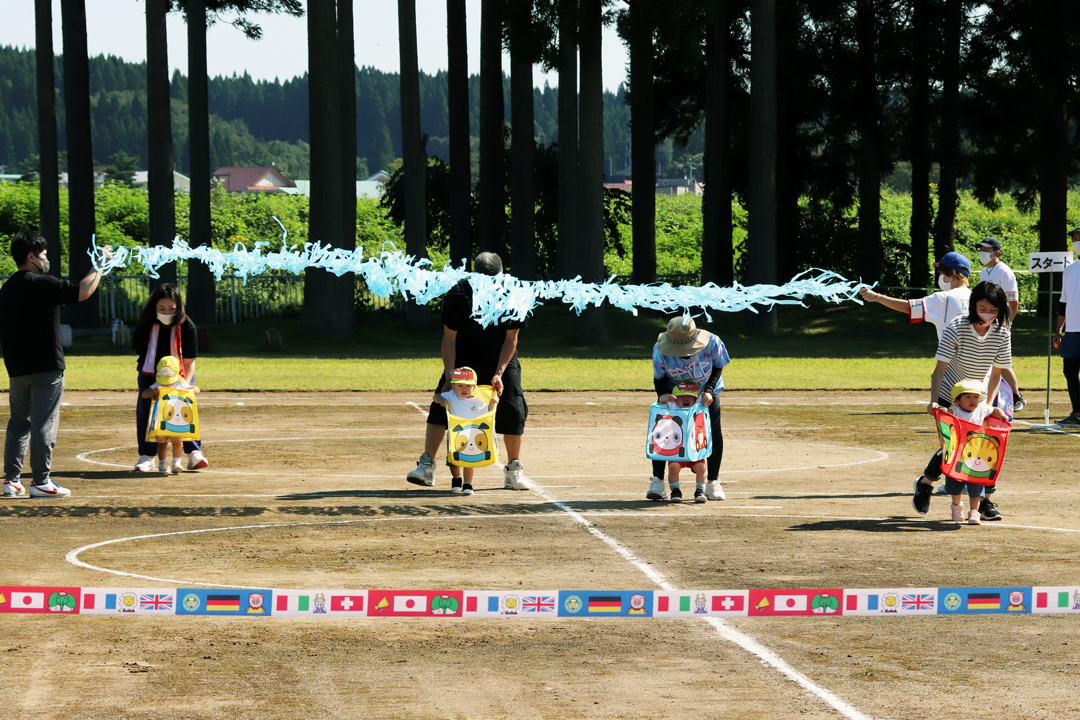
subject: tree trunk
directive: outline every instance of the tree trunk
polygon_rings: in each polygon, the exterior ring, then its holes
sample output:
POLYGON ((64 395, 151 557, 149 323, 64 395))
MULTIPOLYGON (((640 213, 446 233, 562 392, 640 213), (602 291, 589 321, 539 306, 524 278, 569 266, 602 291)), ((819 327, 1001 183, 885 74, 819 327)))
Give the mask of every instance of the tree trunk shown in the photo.
POLYGON ((630 68, 632 179, 632 280, 636 285, 656 282, 656 190, 654 70, 655 59, 653 42, 654 22, 652 11, 652 0, 636 0, 630 6, 631 39, 629 44, 630 68))
POLYGON ((561 0, 559 18, 558 152, 557 276, 562 279, 572 279, 577 273, 577 199, 578 145, 578 121, 577 0, 561 0))
MULTIPOLYGON (((1063 25, 1056 20, 1065 16, 1064 0, 1053 0, 1040 7, 1045 51, 1054 58, 1046 66, 1052 68, 1051 76, 1044 79, 1049 90, 1045 95, 1046 102, 1042 123, 1042 153, 1039 176, 1040 206, 1039 218, 1040 252, 1062 251, 1067 230, 1068 150, 1068 102, 1070 87, 1068 73, 1067 40, 1063 25)), ((1037 314, 1044 318, 1056 306, 1050 293, 1051 273, 1040 273, 1037 314)), ((1056 284, 1060 290, 1060 276, 1056 284)))
MULTIPOLYGON (((398 17, 401 82, 401 123, 405 193, 405 240, 407 253, 419 259, 427 257, 426 210, 426 165, 425 139, 421 133, 421 112, 416 32, 416 0, 398 0, 398 17)), ((418 328, 426 325, 429 313, 427 308, 410 301, 406 310, 408 326, 418 328)))
POLYGON ((511 115, 512 119, 511 150, 511 237, 510 270, 518 279, 535 280, 537 276, 535 242, 535 144, 532 67, 533 66, 531 25, 533 0, 510 0, 508 7, 511 17, 511 115))
POLYGON ((930 162, 930 129, 928 52, 926 38, 929 32, 927 18, 928 0, 914 0, 913 6, 915 42, 912 73, 911 157, 912 171, 912 207, 910 227, 911 249, 909 286, 913 288, 924 288, 930 285, 929 247, 931 210, 929 184, 930 162))
POLYGON ((940 164, 940 173, 938 189, 938 205, 934 233, 935 255, 937 259, 953 249, 957 202, 957 185, 959 154, 959 97, 961 46, 962 0, 946 0, 946 20, 944 30, 944 49, 942 78, 941 145, 939 152, 940 164))
POLYGON ((480 72, 479 223, 480 250, 498 253, 506 266, 504 134, 504 108, 501 59, 502 55, 502 17, 504 0, 482 0, 481 13, 480 72))
POLYGON ((48 243, 48 255, 50 259, 50 273, 55 277, 61 277, 64 264, 60 241, 58 146, 56 119, 56 103, 51 4, 50 0, 35 0, 36 24, 36 77, 39 147, 39 231, 48 243))
MULTIPOLYGON (((68 157, 69 237, 69 278, 77 282, 93 267, 87 252, 91 246, 91 238, 95 232, 94 171, 92 144, 85 5, 83 0, 63 0, 62 7, 64 105, 68 157)), ((69 306, 67 310, 68 321, 75 327, 92 327, 99 324, 99 302, 88 301, 69 306)))
MULTIPOLYGON (((149 159, 148 168, 149 242, 151 246, 170 246, 175 236, 175 218, 170 86, 167 47, 166 18, 169 8, 169 0, 146 0, 147 56, 147 103, 149 159)), ((176 263, 168 263, 159 270, 159 278, 151 279, 151 287, 167 283, 176 284, 176 263)))
POLYGON ((794 102, 799 90, 793 87, 794 65, 797 61, 795 50, 798 46, 800 17, 798 7, 794 0, 777 0, 777 165, 776 169, 777 187, 777 209, 776 216, 777 238, 777 277, 783 282, 795 275, 799 268, 799 205, 800 189, 797 183, 795 165, 800 148, 798 135, 799 117, 794 102))
MULTIPOLYGON (((777 165, 777 79, 776 0, 751 0, 751 64, 750 167, 748 201, 747 284, 775 284, 777 277, 776 255, 777 239, 776 215, 777 201, 776 169, 777 165)), ((778 331, 776 312, 759 305, 757 313, 747 313, 748 331, 774 334, 778 331)))
POLYGON ((465 0, 447 0, 448 76, 448 95, 450 196, 449 201, 450 223, 450 260, 456 266, 464 261, 466 267, 470 267, 472 254, 471 199, 471 161, 469 104, 466 5, 465 0))
MULTIPOLYGON (((188 82, 189 164, 191 182, 189 228, 189 244, 193 247, 212 246, 211 231, 211 183, 208 95, 206 0, 188 0, 187 15, 189 77, 188 82)), ((207 265, 195 260, 189 260, 185 310, 197 324, 216 323, 216 290, 214 277, 207 265)))
POLYGON ((873 0, 858 0, 856 19, 858 70, 859 184, 858 237, 859 248, 857 265, 862 278, 870 282, 881 278, 883 260, 880 214, 880 116, 876 72, 876 17, 873 0))
MULTIPOLYGON (((340 72, 337 47, 337 21, 335 3, 324 0, 309 0, 307 6, 308 34, 310 152, 311 193, 309 211, 309 240, 338 247, 345 241, 345 229, 340 226, 342 217, 340 72)), ((351 334, 353 326, 353 279, 351 274, 340 278, 324 270, 308 269, 305 273, 302 325, 306 330, 321 334, 343 337, 351 334)))
POLYGON ((337 46, 339 67, 341 154, 342 234, 340 247, 351 250, 356 248, 357 222, 357 200, 356 191, 357 169, 357 137, 356 78, 353 5, 352 0, 340 0, 338 4, 338 15, 337 22, 338 42, 337 46))
POLYGON ((734 281, 734 254, 732 240, 731 184, 728 166, 729 145, 727 123, 727 95, 730 59, 728 50, 729 32, 727 0, 714 0, 708 36, 706 67, 705 151, 704 166, 705 193, 703 200, 702 283, 712 282, 722 286, 730 286, 734 281))
MULTIPOLYGON (((580 109, 581 135, 578 190, 579 204, 579 272, 585 282, 602 282, 604 278, 603 165, 603 96, 602 73, 602 0, 581 0, 581 86, 580 109)), ((579 339, 595 343, 604 342, 606 338, 603 308, 590 307, 581 314, 575 323, 576 333, 579 339)))

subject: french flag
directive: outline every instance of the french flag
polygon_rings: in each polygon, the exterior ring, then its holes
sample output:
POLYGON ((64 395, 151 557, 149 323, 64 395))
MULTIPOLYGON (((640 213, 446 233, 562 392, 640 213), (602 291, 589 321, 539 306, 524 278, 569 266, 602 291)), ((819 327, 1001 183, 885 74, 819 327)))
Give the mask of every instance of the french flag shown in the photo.
POLYGON ((879 596, 877 591, 870 592, 866 591, 855 591, 845 590, 844 601, 844 614, 868 613, 874 613, 878 611, 879 596))

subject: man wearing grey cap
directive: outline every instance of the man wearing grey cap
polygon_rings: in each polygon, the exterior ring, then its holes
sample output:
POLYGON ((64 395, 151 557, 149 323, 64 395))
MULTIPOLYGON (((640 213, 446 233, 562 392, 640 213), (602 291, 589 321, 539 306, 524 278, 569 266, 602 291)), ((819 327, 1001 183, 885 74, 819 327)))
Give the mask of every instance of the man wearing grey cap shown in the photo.
MULTIPOLYGON (((1001 250, 1001 241, 996 237, 988 236, 978 244, 979 252, 979 260, 984 266, 980 273, 980 282, 991 281, 1000 285, 1005 292, 1010 314, 1010 324, 1014 322, 1018 311, 1018 284, 1015 273, 1010 267, 1000 260, 1001 250)), ((1010 368, 1002 372, 1002 378, 1014 390, 1014 412, 1020 412, 1027 403, 1020 393, 1017 379, 1014 370, 1010 368)))

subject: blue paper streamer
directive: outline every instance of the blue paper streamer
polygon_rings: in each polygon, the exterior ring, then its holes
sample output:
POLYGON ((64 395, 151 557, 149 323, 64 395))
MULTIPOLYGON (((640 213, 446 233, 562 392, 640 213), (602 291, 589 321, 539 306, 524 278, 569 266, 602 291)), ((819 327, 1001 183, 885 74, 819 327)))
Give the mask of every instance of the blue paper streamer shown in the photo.
POLYGON ((443 295, 463 279, 468 279, 473 290, 473 317, 484 327, 511 320, 521 321, 546 300, 560 300, 579 315, 586 308, 607 303, 636 315, 639 309, 650 309, 669 314, 690 314, 696 308, 711 322, 710 311, 735 312, 784 305, 802 305, 805 298, 815 297, 836 303, 851 301, 861 304, 858 290, 874 286, 848 280, 835 272, 815 268, 798 274, 786 284, 720 287, 714 284, 673 286, 665 282, 645 285, 617 285, 613 276, 603 283, 584 283, 579 276, 571 280, 543 281, 523 281, 506 273, 494 276, 472 273, 448 263, 439 271, 429 260, 406 255, 387 242, 377 256, 365 258, 362 246, 349 250, 308 242, 301 248, 287 245, 284 225, 282 249, 264 253, 262 248, 270 243, 256 242, 252 251, 239 242, 227 253, 204 245, 193 248, 177 236, 171 246, 122 246, 113 248, 112 256, 106 259, 99 253, 95 239, 89 252, 94 267, 104 274, 131 265, 141 266, 155 279, 161 266, 181 260, 196 260, 206 264, 219 281, 226 273, 244 280, 272 269, 297 274, 309 269, 322 269, 340 276, 351 272, 364 281, 370 292, 384 298, 394 295, 424 305, 443 295))

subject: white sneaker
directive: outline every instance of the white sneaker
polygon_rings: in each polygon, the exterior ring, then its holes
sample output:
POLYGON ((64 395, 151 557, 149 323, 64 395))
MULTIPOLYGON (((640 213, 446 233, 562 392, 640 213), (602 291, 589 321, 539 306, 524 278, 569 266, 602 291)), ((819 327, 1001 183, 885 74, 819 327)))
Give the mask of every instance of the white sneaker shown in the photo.
POLYGON ((134 467, 134 472, 151 472, 153 469, 154 458, 150 456, 141 455, 134 467))
POLYGON ((188 470, 198 470, 208 468, 208 462, 199 450, 194 450, 188 456, 188 470))
POLYGON ((668 495, 666 485, 661 478, 652 477, 650 481, 650 486, 646 496, 647 499, 656 501, 668 499, 668 495))
POLYGON ((159 473, 164 474, 169 474, 169 469, 168 464, 166 460, 159 460, 157 465, 159 473))
POLYGON ((705 491, 705 496, 710 500, 726 500, 726 495, 719 480, 714 480, 706 482, 705 491))
POLYGON ((1026 406, 1026 401, 1024 397, 1018 393, 1014 393, 1014 414, 1019 412, 1023 410, 1026 406))
POLYGON ((49 481, 42 485, 31 483, 29 493, 30 497, 36 497, 40 498, 44 497, 61 498, 71 496, 71 491, 58 485, 50 479, 49 481))
POLYGON ((172 462, 171 471, 172 474, 179 474, 183 472, 182 461, 178 458, 174 458, 172 462))
POLYGON ((407 481, 410 483, 429 487, 434 485, 434 461, 426 452, 420 456, 416 469, 407 474, 407 481))
POLYGON ((528 488, 524 481, 525 479, 523 472, 523 465, 519 459, 515 459, 506 466, 504 472, 504 489, 517 490, 526 490, 528 488))
POLYGON ((24 486, 22 484, 19 480, 4 480, 2 494, 6 497, 19 497, 25 494, 24 486))

